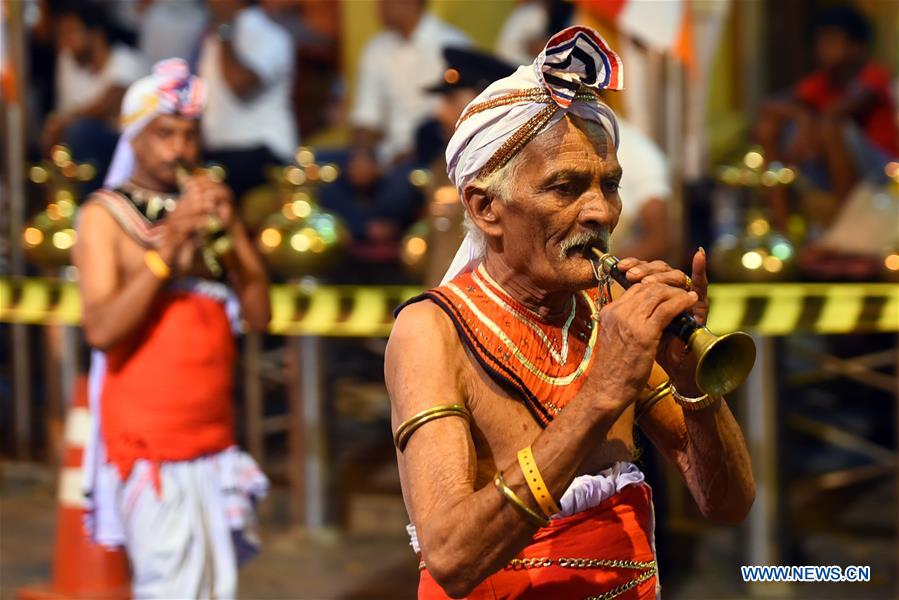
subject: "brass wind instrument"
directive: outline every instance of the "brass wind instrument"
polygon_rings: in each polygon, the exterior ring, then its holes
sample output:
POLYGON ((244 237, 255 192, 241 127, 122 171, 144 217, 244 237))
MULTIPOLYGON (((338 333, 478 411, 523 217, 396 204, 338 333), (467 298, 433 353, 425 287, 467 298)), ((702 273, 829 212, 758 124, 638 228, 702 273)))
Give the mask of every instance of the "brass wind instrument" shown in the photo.
MULTIPOLYGON (((204 263, 210 272, 216 277, 220 277, 223 271, 219 258, 229 252, 233 245, 233 241, 224 228, 220 219, 214 215, 209 218, 206 228, 206 242, 201 251, 204 263)), ((185 193, 185 185, 190 173, 184 165, 179 163, 176 169, 176 177, 181 194, 185 193)))
MULTIPOLYGON (((685 343, 688 351, 697 357, 695 377, 695 381, 700 390, 712 396, 723 396, 735 390, 746 380, 755 362, 756 350, 752 337, 746 333, 737 331, 721 336, 717 336, 701 325, 689 313, 681 313, 665 329, 666 334, 675 336, 685 343)), ((598 260, 598 268, 604 276, 610 277, 626 289, 633 285, 617 267, 619 258, 595 248, 590 248, 598 260)))

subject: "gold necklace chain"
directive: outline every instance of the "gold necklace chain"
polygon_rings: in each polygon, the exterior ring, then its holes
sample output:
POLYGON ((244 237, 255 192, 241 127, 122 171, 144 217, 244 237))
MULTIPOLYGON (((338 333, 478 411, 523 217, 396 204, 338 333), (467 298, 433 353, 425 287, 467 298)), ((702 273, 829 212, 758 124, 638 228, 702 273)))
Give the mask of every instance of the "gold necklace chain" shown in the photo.
POLYGON ((165 193, 147 189, 130 181, 122 185, 122 189, 128 192, 132 197, 137 205, 144 206, 146 204, 147 216, 151 221, 155 221, 161 211, 171 212, 175 209, 177 202, 177 195, 165 193))
POLYGON ((482 265, 475 271, 473 279, 479 286, 491 299, 513 315, 518 321, 523 323, 535 332, 547 348, 551 356, 558 364, 563 365, 567 362, 569 347, 569 331, 575 317, 577 306, 575 296, 571 297, 571 311, 564 325, 561 329, 561 349, 557 351, 546 333, 535 323, 520 311, 510 305, 488 288, 485 282, 491 283, 502 291, 501 286, 488 275, 482 265), (482 276, 485 281, 480 280, 482 276))

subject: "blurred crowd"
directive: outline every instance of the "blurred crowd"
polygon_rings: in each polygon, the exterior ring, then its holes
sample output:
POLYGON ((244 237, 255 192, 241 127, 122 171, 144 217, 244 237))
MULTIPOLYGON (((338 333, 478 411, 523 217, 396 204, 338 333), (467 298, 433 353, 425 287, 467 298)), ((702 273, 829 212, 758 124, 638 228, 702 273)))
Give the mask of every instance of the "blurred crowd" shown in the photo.
MULTIPOLYGON (((573 23, 592 3, 557 0, 526 0, 515 3, 495 35, 493 51, 475 47, 469 34, 437 17, 425 0, 381 0, 377 4, 381 30, 366 41, 354 65, 347 65, 341 3, 324 0, 30 0, 26 13, 29 35, 30 158, 36 162, 58 144, 67 146, 75 163, 93 163, 97 173, 79 189, 81 196, 100 186, 118 137, 120 103, 126 88, 162 58, 181 57, 208 83, 209 105, 202 124, 206 162, 222 165, 236 197, 245 199, 277 178, 271 168, 295 165, 300 144, 314 146, 316 163, 334 165, 338 176, 315 189, 315 204, 340 221, 343 252, 349 261, 392 267, 417 260, 408 253, 410 235, 428 249, 427 264, 410 270, 433 284, 461 235, 462 209, 444 174, 443 153, 449 136, 465 105, 494 80, 531 61, 551 33, 573 23)), ((873 29, 865 16, 852 7, 840 6, 819 12, 813 24, 815 69, 786 89, 764 100, 739 152, 752 159, 724 173, 717 185, 755 187, 752 205, 775 238, 760 241, 762 253, 779 243, 793 247, 791 261, 803 270, 779 273, 817 278, 878 278, 897 249, 895 185, 899 177, 899 133, 895 74, 872 58, 873 29), (793 226, 808 193, 829 195, 835 216, 819 232, 793 226), (861 243, 858 228, 870 229, 872 222, 880 230, 861 243)), ((673 201, 690 197, 673 184, 697 175, 671 171, 671 143, 662 151, 631 100, 624 109, 619 160, 624 168, 622 218, 614 240, 617 254, 678 261, 687 246, 711 242, 718 258, 711 265, 724 272, 752 252, 757 241, 735 244, 733 233, 712 223, 696 234, 689 205, 682 210, 673 201)), ((628 48, 641 43, 622 34, 628 48)), ((700 175, 712 179, 708 164, 700 175)))

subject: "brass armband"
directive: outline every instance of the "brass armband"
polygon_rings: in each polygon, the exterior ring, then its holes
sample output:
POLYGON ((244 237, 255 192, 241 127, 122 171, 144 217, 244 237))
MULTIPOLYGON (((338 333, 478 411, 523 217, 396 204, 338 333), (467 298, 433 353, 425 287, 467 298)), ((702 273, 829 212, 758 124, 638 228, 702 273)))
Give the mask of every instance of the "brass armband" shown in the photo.
POLYGON ((446 417, 454 416, 463 418, 470 423, 471 418, 470 414, 464 405, 458 404, 436 406, 417 413, 402 423, 397 429, 393 438, 396 448, 401 452, 403 452, 412 434, 419 428, 428 422, 446 417))
POLYGON ((549 519, 543 517, 526 505, 515 493, 512 489, 507 486, 504 480, 502 471, 498 471, 494 478, 494 485, 501 494, 524 519, 536 527, 545 527, 550 523, 549 519))
POLYGON ((650 411, 654 405, 671 392, 672 386, 670 380, 667 380, 655 387, 647 398, 641 402, 638 402, 635 411, 635 422, 650 411))

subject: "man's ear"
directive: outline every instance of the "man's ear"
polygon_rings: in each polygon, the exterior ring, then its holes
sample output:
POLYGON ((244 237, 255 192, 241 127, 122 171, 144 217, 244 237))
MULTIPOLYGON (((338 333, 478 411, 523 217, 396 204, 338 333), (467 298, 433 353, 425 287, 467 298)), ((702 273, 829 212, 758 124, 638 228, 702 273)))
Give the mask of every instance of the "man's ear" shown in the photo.
POLYGON ((462 200, 467 208, 472 220, 481 231, 488 237, 499 237, 502 232, 500 225, 501 218, 495 209, 500 200, 476 184, 469 184, 463 189, 462 200))

